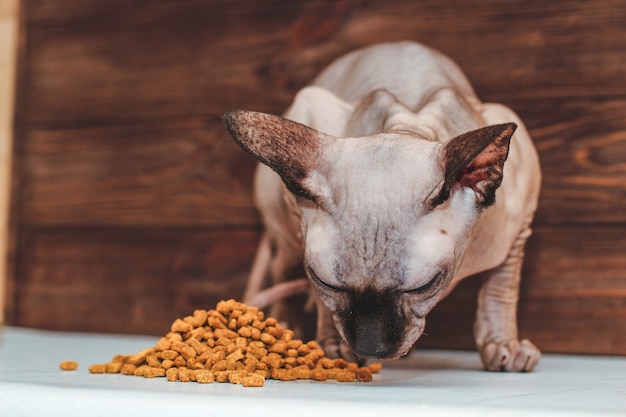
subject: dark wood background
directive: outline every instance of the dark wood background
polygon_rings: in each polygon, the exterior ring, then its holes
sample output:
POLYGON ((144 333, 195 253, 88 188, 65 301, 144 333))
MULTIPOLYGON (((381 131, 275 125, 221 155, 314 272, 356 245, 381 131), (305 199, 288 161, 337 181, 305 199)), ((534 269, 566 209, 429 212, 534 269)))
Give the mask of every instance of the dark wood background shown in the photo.
MULTIPOLYGON (((529 243, 519 311, 521 335, 532 339, 545 352, 626 353, 626 0, 488 0, 477 2, 442 0, 301 1, 287 0, 30 0, 22 2, 17 95, 7 314, 9 324, 61 330, 163 334, 173 319, 199 308, 210 308, 221 298, 240 297, 260 233, 259 218, 250 200, 254 162, 231 142, 224 131, 220 115, 235 107, 281 114, 295 93, 336 57, 356 47, 383 41, 410 39, 428 44, 451 56, 465 70, 482 100, 505 103, 519 113, 529 128, 540 153, 544 175, 543 189, 533 237, 529 243)), ((421 347, 474 348, 471 334, 478 280, 467 281, 432 313, 421 347)))

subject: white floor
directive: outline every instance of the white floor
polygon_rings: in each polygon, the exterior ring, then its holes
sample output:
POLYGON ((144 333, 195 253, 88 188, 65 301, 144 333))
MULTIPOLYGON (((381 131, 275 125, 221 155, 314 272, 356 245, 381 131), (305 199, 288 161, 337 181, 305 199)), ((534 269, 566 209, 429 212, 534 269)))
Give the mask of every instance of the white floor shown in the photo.
POLYGON ((517 374, 483 372, 476 352, 436 351, 416 351, 411 357, 395 362, 388 362, 372 383, 350 383, 297 381, 291 382, 267 381, 264 388, 245 388, 228 384, 169 383, 164 378, 148 379, 118 375, 90 375, 87 370, 87 365, 109 361, 116 353, 134 353, 155 343, 157 338, 46 332, 19 328, 5 327, 0 329, 0 416, 58 415, 69 416, 173 416, 182 415, 205 416, 240 416, 321 417, 410 416, 626 416, 626 358, 615 357, 544 355, 536 372, 517 374), (64 360, 76 360, 81 365, 77 371, 59 371, 58 364, 64 360))

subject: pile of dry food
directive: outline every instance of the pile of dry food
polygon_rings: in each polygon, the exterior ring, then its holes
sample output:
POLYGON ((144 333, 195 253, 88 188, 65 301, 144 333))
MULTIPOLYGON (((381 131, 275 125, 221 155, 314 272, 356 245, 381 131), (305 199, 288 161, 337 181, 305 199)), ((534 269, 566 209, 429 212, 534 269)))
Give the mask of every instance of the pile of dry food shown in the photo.
POLYGON ((88 370, 92 373, 118 373, 149 378, 156 377, 165 377, 170 381, 209 383, 216 382, 228 382, 250 387, 261 387, 268 378, 286 381, 300 379, 322 381, 333 379, 341 382, 372 381, 372 374, 380 371, 381 363, 362 367, 341 359, 332 359, 325 357, 324 351, 313 341, 305 343, 294 338, 293 332, 280 326, 276 319, 264 317, 264 312, 233 300, 219 302, 214 310, 196 310, 193 315, 178 319, 172 324, 170 332, 159 340, 155 346, 130 355, 116 355, 110 363, 91 365, 88 370))

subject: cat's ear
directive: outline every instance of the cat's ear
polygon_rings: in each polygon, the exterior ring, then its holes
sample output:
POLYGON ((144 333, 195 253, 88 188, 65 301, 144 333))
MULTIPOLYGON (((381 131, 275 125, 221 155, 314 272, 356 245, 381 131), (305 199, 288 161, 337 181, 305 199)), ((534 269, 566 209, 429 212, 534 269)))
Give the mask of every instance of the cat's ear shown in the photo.
POLYGON ((433 198, 438 202, 445 201, 456 184, 470 188, 475 192, 477 204, 481 207, 487 207, 495 203, 495 194, 503 179, 504 164, 508 156, 510 140, 517 127, 514 123, 489 126, 457 136, 446 144, 441 150, 440 158, 445 174, 444 184, 439 194, 433 198))
POLYGON ((315 201, 319 198, 318 191, 307 182, 309 175, 315 168, 323 153, 323 148, 336 139, 299 123, 274 115, 249 111, 236 110, 228 113, 224 116, 225 125, 228 132, 234 141, 260 161, 268 166, 278 173, 289 190, 296 195, 315 201))

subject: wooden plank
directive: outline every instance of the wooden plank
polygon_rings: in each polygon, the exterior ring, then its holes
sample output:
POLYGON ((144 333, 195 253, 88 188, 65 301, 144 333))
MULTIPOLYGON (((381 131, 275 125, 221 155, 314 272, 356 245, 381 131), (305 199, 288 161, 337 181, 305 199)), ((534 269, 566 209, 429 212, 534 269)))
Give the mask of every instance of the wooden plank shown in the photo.
POLYGON ((622 23, 626 17, 626 3, 604 0, 594 2, 525 0, 458 3, 452 9, 447 2, 391 2, 380 0, 365 2, 271 2, 241 1, 232 5, 228 2, 185 3, 179 7, 169 2, 141 3, 101 15, 103 8, 114 9, 104 0, 71 3, 28 2, 28 60, 22 70, 30 82, 20 121, 50 125, 77 123, 102 123, 133 118, 167 117, 221 113, 234 106, 278 112, 284 109, 295 91, 307 83, 330 61, 350 49, 378 42, 412 39, 424 42, 447 53, 465 69, 481 97, 493 101, 520 98, 623 96, 626 92, 626 47, 622 33, 622 23))
MULTIPOLYGON (((532 340, 545 352, 626 355, 626 227, 576 227, 564 228, 549 226, 541 226, 536 228, 527 248, 518 313, 520 336, 532 340)), ((474 349, 472 329, 475 316, 476 298, 480 282, 479 278, 471 278, 461 283, 450 296, 439 304, 427 319, 427 334, 418 343, 418 347, 440 347, 460 349, 474 349)))
MULTIPOLYGON (((292 9, 305 10, 304 6, 284 4, 279 13, 261 3, 244 4, 242 10, 220 3, 195 14, 193 9, 180 16, 167 14, 153 19, 143 13, 152 9, 152 4, 147 4, 128 18, 116 14, 105 20, 97 16, 95 22, 89 18, 49 25, 32 23, 28 32, 28 57, 25 71, 30 81, 21 118, 32 123, 59 126, 81 124, 123 123, 129 119, 163 117, 203 116, 207 114, 221 114, 244 103, 256 109, 282 108, 291 96, 283 90, 260 79, 257 73, 260 65, 281 52, 285 44, 275 41, 284 36, 279 28, 288 26, 293 14, 292 9)), ((102 1, 99 6, 110 6, 102 1)))
POLYGON ((252 183, 256 162, 237 146, 227 135, 221 118, 215 117, 202 121, 161 124, 58 130, 29 130, 23 139, 23 180, 19 191, 22 203, 22 224, 30 226, 117 225, 203 226, 258 225, 258 215, 252 201, 252 183))
POLYGON ((532 100, 511 104, 527 125, 539 151, 543 177, 541 195, 535 223, 578 223, 595 224, 626 223, 626 118, 626 99, 613 100, 575 100, 553 101, 532 100))
POLYGON ((186 232, 176 231, 96 231, 35 232, 23 234, 20 245, 19 274, 16 291, 14 325, 48 329, 96 332, 113 332, 160 335, 165 333, 174 319, 191 313, 196 308, 213 308, 220 299, 240 298, 259 236, 257 231, 243 230, 186 232))

